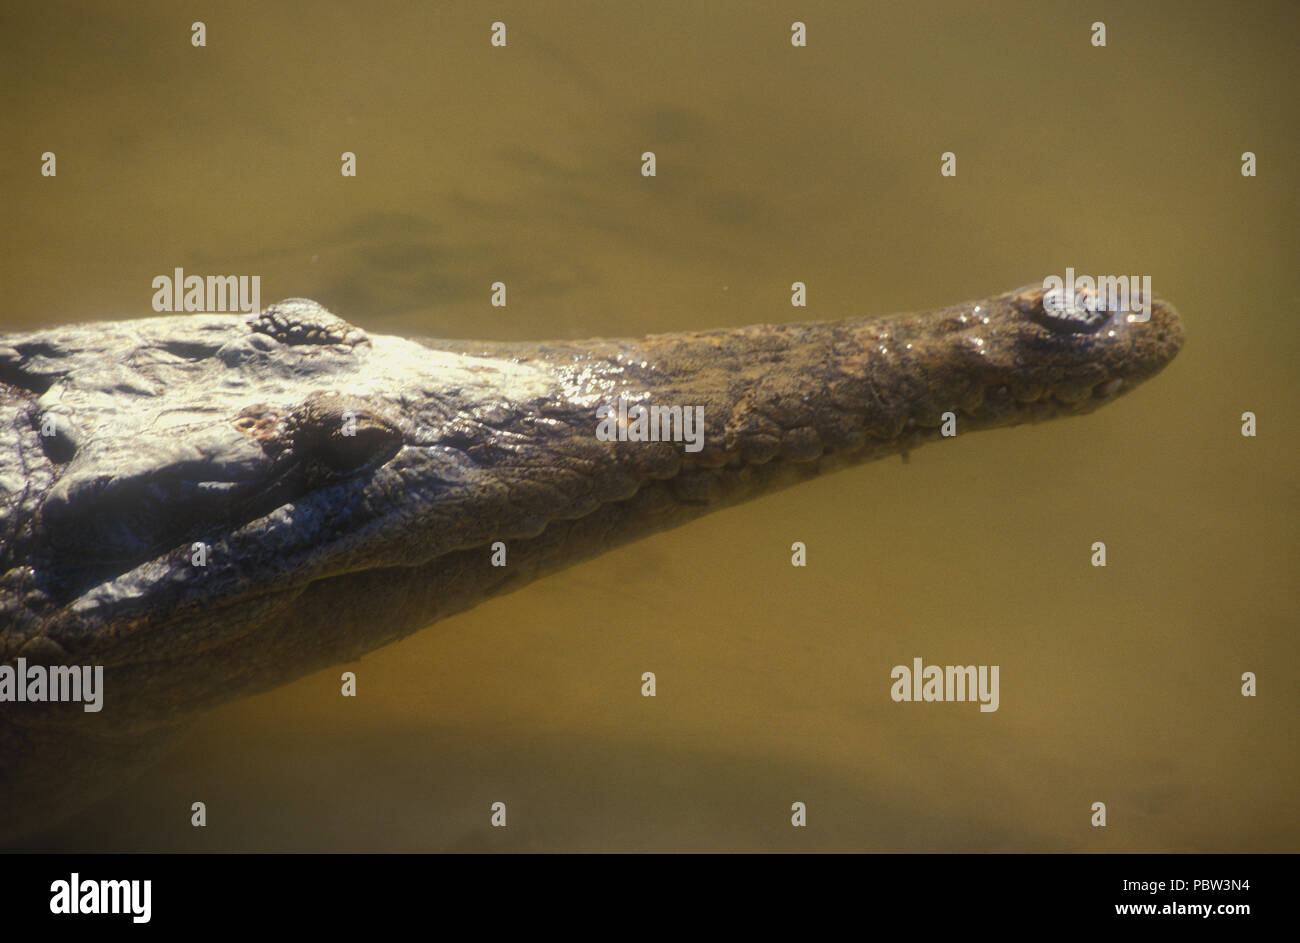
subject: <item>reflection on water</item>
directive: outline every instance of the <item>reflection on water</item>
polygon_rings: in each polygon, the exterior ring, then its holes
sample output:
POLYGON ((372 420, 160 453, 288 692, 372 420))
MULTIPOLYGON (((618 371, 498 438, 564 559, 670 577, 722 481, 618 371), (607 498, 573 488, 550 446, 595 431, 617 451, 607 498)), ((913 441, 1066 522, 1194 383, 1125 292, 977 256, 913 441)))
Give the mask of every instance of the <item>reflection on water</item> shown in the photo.
POLYGON ((1147 388, 1091 417, 974 437, 826 478, 637 544, 459 616, 362 660, 357 699, 338 697, 338 668, 213 712, 139 787, 39 837, 45 847, 111 849, 726 849, 1280 851, 1297 848, 1294 584, 1296 461, 1288 405, 1298 333, 1278 306, 1294 266, 1297 183, 1274 156, 1255 180, 1237 173, 1240 152, 1296 153, 1289 9, 1265 7, 1250 27, 1219 7, 1089 11, 1110 23, 1110 47, 1094 51, 1076 17, 1028 3, 993 14, 956 5, 863 12, 805 3, 811 46, 792 50, 783 5, 717 4, 644 10, 504 3, 509 47, 490 49, 486 14, 400 5, 215 12, 201 65, 161 5, 93 8, 68 18, 45 6, 6 13, 5 35, 42 36, 5 56, 6 83, 21 92, 9 113, 10 243, 4 254, 4 327, 144 314, 152 275, 172 270, 261 273, 264 298, 310 295, 372 332, 515 339, 630 334, 922 308, 1000 291, 1064 270, 1145 273, 1183 312, 1189 343, 1176 362, 1147 388), (1001 708, 891 702, 888 671, 910 661, 1001 665, 1001 708), (59 177, 36 179, 27 164, 46 148, 59 152, 59 177), (510 828, 485 828, 493 801, 509 803, 510 828), (810 285, 807 315, 787 304, 793 280, 810 285), (495 280, 510 285, 507 310, 486 305, 495 280), (1237 678, 1258 671, 1261 696, 1242 699, 1237 678), (193 800, 208 802, 209 828, 188 827, 193 800), (1238 435, 1243 410, 1261 416, 1258 439, 1238 435), (1087 566, 1092 541, 1107 541, 1110 566, 1087 566), (339 177, 338 154, 357 152, 359 177, 339 177), (806 570, 788 565, 793 540, 810 547, 806 570), (939 177, 939 154, 957 152, 958 177, 939 177), (794 800, 808 804, 808 829, 788 826, 794 800), (1092 802, 1107 802, 1109 827, 1088 826, 1092 802), (659 177, 639 176, 644 150, 657 152, 659 177), (657 698, 639 696, 645 670, 659 677, 657 698))

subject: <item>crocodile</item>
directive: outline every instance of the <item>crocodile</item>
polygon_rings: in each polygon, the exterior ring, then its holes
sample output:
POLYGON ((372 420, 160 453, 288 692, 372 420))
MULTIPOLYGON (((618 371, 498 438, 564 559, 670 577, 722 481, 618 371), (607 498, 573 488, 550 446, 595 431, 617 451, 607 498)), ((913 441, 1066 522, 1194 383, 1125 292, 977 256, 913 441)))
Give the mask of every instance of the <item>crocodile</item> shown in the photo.
POLYGON ((10 668, 10 698, 0 689, 0 835, 8 839, 60 819, 120 788, 157 758, 201 712, 362 655, 493 596, 621 544, 811 477, 973 431, 1090 413, 1158 373, 1180 350, 1184 331, 1172 305, 1155 296, 1145 319, 1102 311, 1090 319, 1067 318, 1034 286, 924 313, 597 340, 526 343, 420 340, 369 333, 307 299, 288 299, 253 315, 193 314, 75 325, 0 336, 0 669, 10 668), (102 711, 80 703, 11 699, 25 672, 58 666, 102 666, 102 711), (702 416, 702 437, 694 445, 639 431, 629 417, 654 405, 702 416))

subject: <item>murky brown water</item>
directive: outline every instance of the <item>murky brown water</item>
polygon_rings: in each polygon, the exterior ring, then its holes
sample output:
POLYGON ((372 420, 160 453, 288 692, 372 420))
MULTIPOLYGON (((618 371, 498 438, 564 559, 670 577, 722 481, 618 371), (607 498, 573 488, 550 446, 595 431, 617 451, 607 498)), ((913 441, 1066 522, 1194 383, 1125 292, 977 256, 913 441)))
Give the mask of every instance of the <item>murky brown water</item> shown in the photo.
POLYGON ((870 9, 803 1, 810 48, 790 48, 788 4, 493 4, 206 5, 202 15, 167 4, 8 4, 3 16, 5 246, 0 324, 6 328, 148 314, 154 275, 171 272, 262 274, 264 300, 304 294, 374 332, 515 339, 632 334, 922 308, 992 293, 1065 271, 1145 273, 1183 312, 1189 342, 1177 361, 1146 389, 1088 418, 979 436, 823 479, 635 545, 442 623, 357 663, 360 697, 338 697, 338 668, 214 712, 137 788, 35 839, 46 848, 279 850, 442 849, 1298 851, 1296 427, 1292 397, 1300 354, 1293 301, 1297 248, 1296 14, 1288 4, 1001 5, 996 12, 926 1, 870 9), (891 702, 889 669, 918 655, 933 663, 1001 665, 1001 708, 891 702), (189 47, 189 22, 207 16, 208 48, 189 47), (487 828, 490 803, 509 803, 510 828, 487 828), (811 286, 806 314, 787 302, 795 278, 811 286), (509 308, 488 307, 490 283, 509 282, 509 308), (793 800, 809 804, 809 828, 789 827, 793 800), (188 826, 193 800, 209 804, 209 827, 188 826), (1093 540, 1109 545, 1107 569, 1087 565, 1093 540), (58 153, 58 178, 37 176, 43 151, 58 153), (788 565, 792 540, 808 543, 808 568, 788 565), (492 20, 507 22, 509 46, 488 46, 492 20), (342 151, 358 153, 358 178, 338 175, 342 151), (1258 672, 1259 697, 1239 695, 1241 672, 1258 672), (1091 21, 1107 23, 1108 48, 1088 45, 1091 21), (643 180, 638 157, 656 151, 660 176, 643 180), (644 670, 658 673, 658 698, 638 696, 644 670), (1092 802, 1108 803, 1108 828, 1089 827, 1092 802), (939 176, 939 154, 957 152, 958 177, 939 176), (1238 434, 1244 410, 1259 414, 1258 438, 1238 434), (1258 178, 1238 172, 1245 150, 1258 154, 1258 178))

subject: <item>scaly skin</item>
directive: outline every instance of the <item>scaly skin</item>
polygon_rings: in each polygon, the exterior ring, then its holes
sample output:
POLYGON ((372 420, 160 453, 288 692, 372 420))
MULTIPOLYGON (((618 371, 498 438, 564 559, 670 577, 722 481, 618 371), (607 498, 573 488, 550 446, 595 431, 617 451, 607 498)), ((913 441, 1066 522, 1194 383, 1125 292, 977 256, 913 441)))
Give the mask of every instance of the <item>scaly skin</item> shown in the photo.
POLYGON ((168 316, 0 337, 0 663, 104 665, 104 709, 86 714, 79 704, 0 703, 0 835, 38 826, 108 793, 149 762, 196 713, 363 654, 487 598, 630 540, 839 467, 907 451, 939 438, 941 416, 952 410, 960 433, 1091 412, 1159 372, 1182 346, 1182 329, 1173 308, 1156 298, 1145 324, 1114 316, 1090 333, 1071 331, 1042 310, 1042 291, 1032 288, 927 313, 654 336, 642 339, 516 344, 408 340, 365 333, 307 301, 281 302, 250 323, 236 316, 168 316), (595 437, 597 407, 622 397, 635 403, 704 407, 705 443, 697 453, 671 442, 603 442, 595 437), (509 566, 492 567, 489 547, 507 543, 509 566), (191 562, 197 544, 206 548, 206 566, 191 562))

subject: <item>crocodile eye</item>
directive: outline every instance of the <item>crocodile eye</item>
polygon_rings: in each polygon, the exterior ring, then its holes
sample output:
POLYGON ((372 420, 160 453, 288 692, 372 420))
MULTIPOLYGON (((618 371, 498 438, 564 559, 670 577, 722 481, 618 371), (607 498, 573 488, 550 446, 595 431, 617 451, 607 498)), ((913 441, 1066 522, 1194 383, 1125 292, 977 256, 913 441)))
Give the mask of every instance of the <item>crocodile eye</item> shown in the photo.
POLYGON ((287 421, 288 433, 292 448, 299 459, 323 468, 336 475, 348 475, 381 465, 389 460, 403 445, 403 436, 399 428, 368 404, 349 397, 332 394, 317 394, 306 401, 287 421))
POLYGON ((401 447, 402 437, 399 432, 377 417, 363 415, 355 417, 355 426, 349 430, 349 425, 354 420, 346 416, 341 417, 338 425, 320 444, 314 457, 333 471, 342 474, 349 474, 387 461, 401 447))
POLYGON ((55 464, 66 464, 74 458, 78 450, 79 432, 67 415, 55 415, 54 409, 37 418, 35 425, 39 433, 41 446, 47 458, 55 464))

